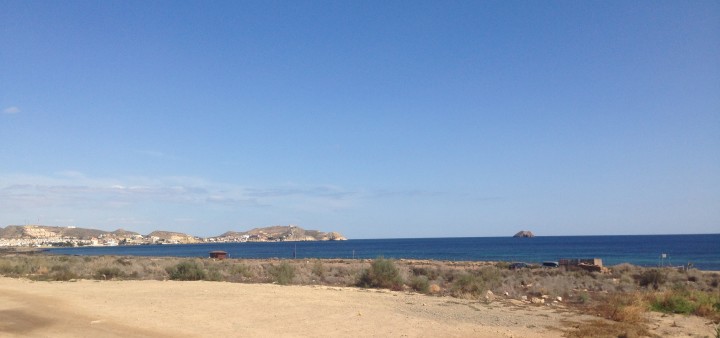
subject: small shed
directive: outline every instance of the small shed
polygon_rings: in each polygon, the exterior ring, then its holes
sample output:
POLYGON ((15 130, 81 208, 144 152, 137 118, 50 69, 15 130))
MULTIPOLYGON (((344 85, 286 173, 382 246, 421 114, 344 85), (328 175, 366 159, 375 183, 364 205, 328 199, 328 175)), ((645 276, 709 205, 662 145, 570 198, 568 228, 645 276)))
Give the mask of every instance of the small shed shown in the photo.
POLYGON ((228 252, 216 250, 218 251, 213 251, 209 252, 210 258, 218 259, 221 260, 227 258, 228 254, 226 253, 228 252))

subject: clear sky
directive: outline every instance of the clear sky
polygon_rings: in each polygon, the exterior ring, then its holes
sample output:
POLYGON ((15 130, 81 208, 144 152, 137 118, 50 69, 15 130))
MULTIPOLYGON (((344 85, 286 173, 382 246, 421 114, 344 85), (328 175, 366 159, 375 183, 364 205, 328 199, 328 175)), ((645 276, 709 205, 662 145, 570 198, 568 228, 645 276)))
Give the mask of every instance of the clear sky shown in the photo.
POLYGON ((525 228, 541 235, 720 233, 720 1, 52 1, 0 0, 0 226, 15 224, 71 225, 109 230, 123 228, 146 234, 154 230, 170 230, 205 236, 262 226, 295 224, 308 229, 337 230, 351 238, 507 236, 525 228))

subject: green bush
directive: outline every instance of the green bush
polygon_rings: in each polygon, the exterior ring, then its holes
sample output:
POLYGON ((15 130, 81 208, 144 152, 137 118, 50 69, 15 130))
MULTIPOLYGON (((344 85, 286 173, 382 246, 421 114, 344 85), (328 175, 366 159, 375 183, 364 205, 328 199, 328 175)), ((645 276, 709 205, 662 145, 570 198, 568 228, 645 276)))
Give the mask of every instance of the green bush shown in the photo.
POLYGON ((485 289, 485 284, 483 280, 477 276, 471 273, 463 273, 455 278, 451 290, 451 295, 458 297, 468 296, 476 297, 481 295, 485 289))
POLYGON ((252 273, 247 265, 243 264, 239 264, 232 267, 231 272, 232 274, 241 276, 243 278, 248 278, 252 277, 252 273))
POLYGON ((295 271, 294 267, 287 262, 283 262, 278 266, 273 266, 269 273, 273 276, 274 281, 282 285, 287 285, 291 283, 295 275, 295 271))
POLYGON ((183 280, 188 281, 203 280, 207 278, 206 272, 198 262, 194 261, 182 261, 176 265, 167 269, 170 279, 175 280, 183 280))
POLYGON ((207 272, 206 275, 205 280, 212 281, 220 281, 224 280, 224 277, 221 271, 218 267, 210 267, 207 272))
POLYGON ((713 318, 720 318, 720 295, 718 294, 696 290, 674 289, 652 296, 650 302, 651 310, 668 313, 692 314, 704 317, 713 318))
POLYGON ((403 281, 401 276, 393 261, 382 258, 377 258, 372 262, 370 267, 362 272, 358 280, 357 285, 361 287, 382 288, 386 288, 394 290, 401 290, 403 285, 403 281))
POLYGON ((409 281, 409 286, 414 290, 421 293, 428 293, 429 291, 429 287, 430 283, 429 282, 428 277, 423 275, 424 276, 414 276, 410 277, 409 281))
POLYGON ((500 270, 496 267, 485 267, 480 269, 477 273, 478 277, 482 279, 484 284, 487 289, 491 289, 501 284, 501 275, 500 270))
POLYGON ((692 314, 696 310, 697 306, 684 295, 672 292, 671 293, 667 293, 660 296, 656 296, 654 300, 651 304, 651 308, 655 311, 669 313, 692 314))

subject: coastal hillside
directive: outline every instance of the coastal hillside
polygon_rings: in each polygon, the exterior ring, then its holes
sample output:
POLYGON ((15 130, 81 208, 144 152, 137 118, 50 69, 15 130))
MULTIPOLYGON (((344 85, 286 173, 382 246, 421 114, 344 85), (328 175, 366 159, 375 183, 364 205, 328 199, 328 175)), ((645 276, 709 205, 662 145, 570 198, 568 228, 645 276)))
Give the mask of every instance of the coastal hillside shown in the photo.
POLYGON ((225 241, 260 241, 264 242, 271 241, 318 241, 341 240, 347 240, 344 236, 337 232, 323 232, 316 230, 306 230, 300 227, 292 225, 286 226, 273 226, 260 228, 256 228, 243 232, 229 231, 219 236, 210 238, 210 240, 225 241))
POLYGON ((177 232, 156 230, 147 235, 142 235, 136 232, 120 229, 111 232, 102 230, 75 227, 71 226, 66 227, 38 225, 10 225, 4 228, 0 228, 0 246, 49 246, 122 245, 163 244, 185 244, 211 242, 237 242, 254 241, 261 242, 284 241, 316 241, 347 240, 344 236, 337 232, 324 232, 316 230, 306 230, 295 225, 257 228, 245 232, 229 231, 219 236, 204 238, 177 232))
POLYGON ((155 230, 146 236, 149 237, 157 242, 158 240, 167 243, 179 243, 183 244, 198 243, 202 242, 201 238, 196 237, 182 233, 176 232, 165 231, 161 231, 155 230))
MULTIPOLYGON (((101 230, 72 227, 49 226, 39 225, 11 225, 4 228, 0 228, 0 238, 7 239, 26 239, 63 237, 81 239, 89 239, 104 236, 113 235, 116 233, 101 230)), ((138 234, 119 229, 115 231, 123 235, 134 234, 138 234)))

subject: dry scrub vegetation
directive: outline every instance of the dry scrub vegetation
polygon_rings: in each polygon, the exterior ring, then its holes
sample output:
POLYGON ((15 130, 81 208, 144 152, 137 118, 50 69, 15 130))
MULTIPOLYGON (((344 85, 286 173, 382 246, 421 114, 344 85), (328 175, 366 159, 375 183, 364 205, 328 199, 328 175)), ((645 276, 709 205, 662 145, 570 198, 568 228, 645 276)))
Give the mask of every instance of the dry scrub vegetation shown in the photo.
POLYGON ((203 258, 88 256, 59 256, 34 253, 0 255, 0 276, 21 277, 42 281, 66 281, 78 279, 117 280, 202 280, 244 283, 266 283, 311 285, 352 286, 410 291, 433 295, 477 299, 482 302, 509 301, 530 306, 555 306, 570 307, 612 321, 613 326, 601 321, 586 323, 567 323, 572 329, 565 333, 571 337, 598 336, 624 337, 649 335, 646 325, 646 311, 653 311, 701 316, 718 323, 720 319, 720 273, 695 270, 681 271, 670 269, 643 268, 627 264, 613 266, 608 273, 578 271, 568 271, 563 268, 538 268, 509 270, 506 262, 461 262, 377 259, 372 260, 314 259, 283 260, 277 259, 234 259, 216 260, 203 258))

